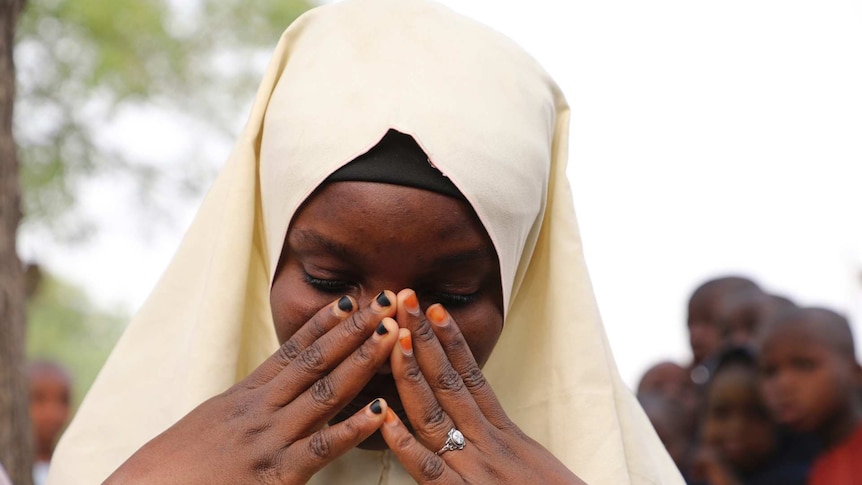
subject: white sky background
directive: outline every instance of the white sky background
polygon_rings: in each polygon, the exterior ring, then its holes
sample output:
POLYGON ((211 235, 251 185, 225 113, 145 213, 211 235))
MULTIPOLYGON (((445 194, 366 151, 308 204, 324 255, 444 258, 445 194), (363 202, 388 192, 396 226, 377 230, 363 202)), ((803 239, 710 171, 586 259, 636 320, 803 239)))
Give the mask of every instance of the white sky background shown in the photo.
MULTIPOLYGON (((691 290, 706 278, 731 272, 751 276, 766 288, 807 305, 825 305, 851 314, 858 335, 862 326, 862 0, 735 0, 718 2, 672 1, 527 1, 445 0, 446 4, 509 35, 539 60, 559 83, 573 108, 569 173, 592 279, 611 343, 623 378, 633 386, 646 366, 665 358, 686 361, 685 304, 691 290)), ((102 232, 87 246, 67 248, 36 236, 22 239, 21 252, 85 287, 102 303, 138 308, 172 255, 196 208, 196 202, 178 206, 173 224, 159 226, 155 235, 128 216, 132 211, 121 203, 125 188, 110 180, 95 180, 87 192, 85 207, 102 222, 102 232)), ((128 113, 107 130, 113 145, 177 164, 191 149, 186 123, 172 114, 146 111, 128 113)), ((227 157, 231 141, 214 141, 206 148, 218 165, 227 157)))

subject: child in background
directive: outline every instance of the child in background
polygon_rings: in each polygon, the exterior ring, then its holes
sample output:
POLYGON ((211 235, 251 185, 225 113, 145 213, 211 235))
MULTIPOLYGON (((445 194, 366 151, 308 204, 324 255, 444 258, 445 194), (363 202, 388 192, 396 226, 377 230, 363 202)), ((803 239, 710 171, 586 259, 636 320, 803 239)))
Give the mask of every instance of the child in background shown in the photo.
MULTIPOLYGON (((668 360, 654 365, 644 373, 637 387, 637 395, 640 400, 642 396, 651 395, 658 395, 672 402, 676 411, 673 418, 679 424, 685 437, 686 445, 690 445, 694 440, 696 432, 697 416, 697 398, 694 387, 685 368, 668 360)), ((645 409, 654 427, 659 431, 660 424, 656 423, 649 411, 645 409)), ((665 444, 674 459, 673 451, 665 444)), ((646 404, 641 400, 642 407, 646 408, 646 404)))
POLYGON ((640 381, 637 388, 637 394, 654 393, 661 394, 675 401, 681 401, 689 391, 691 384, 686 369, 676 363, 668 361, 663 361, 652 366, 645 372, 640 381))
POLYGON ((779 422, 800 431, 816 432, 827 449, 816 461, 809 480, 810 485, 848 485, 862 483, 862 400, 859 393, 860 367, 856 359, 852 334, 847 319, 832 311, 816 308, 802 308, 784 315, 766 328, 761 343, 760 366, 763 378, 762 390, 771 411, 779 422))
POLYGON ((771 420, 765 404, 760 395, 758 387, 757 362, 753 353, 747 348, 733 348, 722 354, 707 391, 705 413, 702 429, 702 445, 692 474, 699 483, 714 485, 804 485, 809 462, 795 459, 793 451, 787 448, 775 422, 771 420))
POLYGON ((638 400, 665 448, 678 468, 685 474, 690 469, 691 461, 691 427, 687 424, 688 419, 680 419, 680 416, 687 415, 688 411, 683 408, 680 403, 657 391, 649 391, 642 393, 638 392, 638 400))
POLYGON ((707 281, 696 289, 689 300, 687 324, 693 360, 689 368, 692 381, 696 384, 702 385, 709 381, 711 370, 714 366, 714 362, 708 362, 709 358, 714 356, 721 348, 723 342, 719 319, 721 310, 728 298, 735 293, 747 291, 760 291, 759 287, 752 281, 746 278, 735 276, 728 276, 707 281))
POLYGON ((758 289, 736 291, 723 301, 722 307, 719 311, 717 317, 722 337, 722 348, 738 347, 743 346, 753 348, 761 327, 781 314, 796 308, 794 304, 785 298, 768 294, 758 289))
POLYGON ((57 363, 49 361, 34 361, 28 365, 29 395, 29 409, 34 441, 35 451, 33 476, 35 485, 40 485, 45 482, 50 462, 58 439, 70 417, 71 380, 67 371, 57 363))

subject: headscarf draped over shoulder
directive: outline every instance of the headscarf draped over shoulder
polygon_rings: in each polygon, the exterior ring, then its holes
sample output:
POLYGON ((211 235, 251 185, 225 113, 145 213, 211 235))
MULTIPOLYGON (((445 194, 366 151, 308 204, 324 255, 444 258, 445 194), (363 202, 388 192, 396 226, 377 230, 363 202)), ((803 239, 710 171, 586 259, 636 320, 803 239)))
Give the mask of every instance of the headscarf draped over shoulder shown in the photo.
MULTIPOLYGON (((413 136, 431 163, 451 180, 475 210, 490 235, 499 256, 506 314, 505 331, 484 371, 511 418, 589 484, 682 484, 680 477, 633 396, 620 379, 600 320, 584 260, 569 186, 565 174, 570 111, 557 85, 529 55, 507 38, 436 3, 420 0, 350 0, 313 9, 291 25, 281 38, 256 97, 248 123, 167 270, 118 343, 60 443, 51 468, 50 485, 99 483, 142 445, 210 397, 225 390, 252 371, 277 348, 269 300, 270 285, 290 220, 303 201, 333 172, 373 147, 391 129, 413 136)), ((314 477, 312 483, 413 483, 390 453, 356 450, 339 459, 314 477)))

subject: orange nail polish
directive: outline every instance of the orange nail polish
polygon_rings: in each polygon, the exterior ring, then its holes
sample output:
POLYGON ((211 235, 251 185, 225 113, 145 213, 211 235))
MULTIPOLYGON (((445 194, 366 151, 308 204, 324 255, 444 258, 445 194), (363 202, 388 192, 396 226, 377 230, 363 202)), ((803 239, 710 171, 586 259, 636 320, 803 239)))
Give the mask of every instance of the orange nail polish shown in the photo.
POLYGON ((398 419, 394 412, 389 408, 387 408, 386 415, 384 419, 384 422, 388 425, 393 425, 397 424, 398 420, 398 419))
POLYGON ((414 315, 418 315, 420 310, 419 307, 419 303, 415 293, 411 292, 404 300, 405 308, 410 314, 414 315))
POLYGON ((439 326, 444 326, 448 321, 447 317, 447 313, 443 307, 438 304, 434 304, 428 311, 428 316, 432 322, 439 326))
POLYGON ((405 356, 411 356, 413 353, 412 341, 412 337, 409 332, 400 338, 399 341, 402 351, 405 356))

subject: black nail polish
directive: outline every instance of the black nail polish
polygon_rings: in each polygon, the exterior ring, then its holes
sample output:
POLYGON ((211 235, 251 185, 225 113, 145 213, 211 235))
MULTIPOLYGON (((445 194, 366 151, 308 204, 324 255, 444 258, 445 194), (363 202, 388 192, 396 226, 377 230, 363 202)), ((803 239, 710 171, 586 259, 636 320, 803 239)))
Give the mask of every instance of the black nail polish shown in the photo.
POLYGON ((352 301, 346 296, 342 296, 338 301, 337 305, 340 310, 344 312, 348 312, 352 311, 353 307, 352 301))
POLYGON ((382 413, 382 407, 380 403, 380 399, 376 399, 370 404, 370 409, 374 414, 378 414, 378 415, 382 413))
POLYGON ((377 303, 382 307, 386 307, 390 306, 391 302, 390 301, 386 295, 385 292, 381 292, 376 298, 377 303))
POLYGON ((388 330, 385 325, 381 322, 378 326, 375 332, 379 335, 384 335, 388 333, 388 330))

